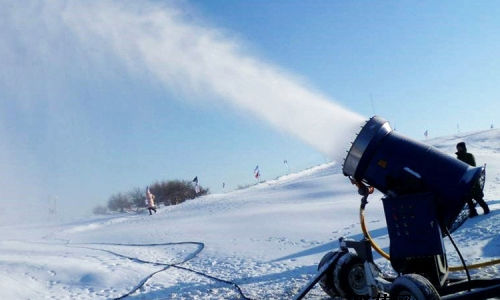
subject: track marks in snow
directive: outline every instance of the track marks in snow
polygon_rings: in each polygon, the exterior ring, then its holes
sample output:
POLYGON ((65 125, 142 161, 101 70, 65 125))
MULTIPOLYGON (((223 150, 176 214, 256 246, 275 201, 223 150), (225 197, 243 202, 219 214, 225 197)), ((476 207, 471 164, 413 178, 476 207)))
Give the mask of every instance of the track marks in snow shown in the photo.
MULTIPOLYGON (((73 244, 69 242, 65 245, 75 248, 82 248, 91 250, 102 251, 120 258, 131 260, 137 263, 146 264, 150 264, 154 266, 161 266, 164 267, 148 275, 144 278, 127 293, 113 299, 123 299, 130 296, 135 296, 147 290, 143 286, 154 276, 167 270, 173 268, 194 274, 224 285, 229 286, 236 291, 235 297, 230 298, 250 299, 244 294, 239 285, 232 281, 223 279, 207 273, 183 266, 183 264, 196 258, 203 250, 205 246, 202 242, 183 242, 171 243, 149 244, 130 244, 108 243, 97 243, 73 244), (185 250, 185 246, 196 246, 196 250, 189 252, 185 250), (174 255, 170 254, 169 246, 180 251, 173 251, 174 255)), ((165 295, 168 291, 162 291, 161 288, 154 288, 151 290, 165 295)), ((210 294, 214 294, 219 299, 221 294, 215 290, 209 290, 210 294)), ((202 295, 203 298, 208 295, 202 295)))
MULTIPOLYGON (((233 281, 224 278, 234 278, 230 271, 222 275, 217 272, 207 272, 197 267, 198 262, 207 263, 207 259, 199 260, 198 255, 206 248, 203 242, 187 242, 148 244, 92 243, 73 243, 69 240, 55 239, 59 243, 49 242, 11 241, 3 242, 3 248, 8 249, 12 247, 19 248, 21 244, 29 256, 29 249, 40 249, 46 255, 53 252, 58 254, 57 260, 50 263, 50 268, 44 264, 35 264, 31 266, 32 270, 23 274, 23 278, 34 282, 29 286, 44 286, 57 294, 45 294, 46 299, 94 299, 98 298, 113 299, 135 298, 144 299, 170 298, 213 299, 227 298, 234 299, 251 299, 245 295, 239 285, 233 281), (115 274, 117 280, 123 282, 132 280, 131 272, 135 274, 134 278, 140 278, 135 284, 130 285, 127 293, 127 284, 123 284, 115 289, 106 274, 115 274), (98 251, 109 255, 99 255, 90 251, 98 251), (161 275, 162 280, 158 281, 153 279, 161 275), (171 282, 173 286, 166 286, 164 282, 171 282), (128 275, 116 276, 126 271, 128 275), (78 266, 76 270, 72 270, 73 266, 78 266), (41 247, 29 246, 35 244, 41 247), (179 289, 177 285, 184 287, 179 289), (72 278, 70 282, 66 279, 72 278)), ((38 255, 36 250, 30 255, 38 255)))

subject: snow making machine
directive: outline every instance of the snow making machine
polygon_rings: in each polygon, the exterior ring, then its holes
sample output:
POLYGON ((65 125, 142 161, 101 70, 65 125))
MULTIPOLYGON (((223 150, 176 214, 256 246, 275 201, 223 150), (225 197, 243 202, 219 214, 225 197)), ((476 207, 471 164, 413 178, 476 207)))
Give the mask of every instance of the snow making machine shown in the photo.
POLYGON ((319 282, 323 291, 333 298, 352 299, 417 299, 487 299, 500 296, 500 278, 492 279, 471 279, 463 259, 450 234, 451 228, 464 207, 466 197, 470 197, 474 184, 481 184, 480 178, 484 171, 483 167, 472 167, 428 145, 408 138, 392 130, 388 122, 375 115, 364 125, 350 148, 343 165, 343 172, 357 187, 362 196, 360 217, 365 238, 360 241, 347 240, 343 238, 339 239, 340 249, 327 253, 319 263, 317 273, 294 299, 302 299, 314 285, 319 282), (375 244, 364 226, 363 212, 369 195, 374 188, 385 194, 382 198, 390 243, 390 254, 386 253, 375 244), (454 278, 450 275, 443 239, 445 235, 449 237, 461 259, 467 278, 454 278), (384 276, 373 260, 372 247, 388 259, 398 276, 384 276))

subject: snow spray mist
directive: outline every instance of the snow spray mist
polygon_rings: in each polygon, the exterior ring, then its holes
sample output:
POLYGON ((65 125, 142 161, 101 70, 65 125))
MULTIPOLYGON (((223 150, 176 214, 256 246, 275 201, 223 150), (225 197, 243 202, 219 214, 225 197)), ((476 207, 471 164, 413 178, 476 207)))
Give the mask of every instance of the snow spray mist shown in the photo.
POLYGON ((195 23, 174 6, 143 1, 136 3, 113 1, 101 2, 90 4, 85 2, 64 7, 64 20, 78 35, 83 43, 101 39, 119 57, 131 67, 145 69, 156 76, 165 85, 171 89, 203 94, 210 93, 214 99, 219 99, 235 108, 244 110, 282 130, 292 134, 334 159, 338 159, 346 155, 343 151, 361 126, 364 118, 330 101, 322 95, 309 89, 301 82, 289 74, 268 63, 262 61, 242 50, 242 43, 224 34, 219 30, 195 23))
MULTIPOLYGON (((182 94, 176 98, 200 100, 209 99, 217 101, 218 105, 229 106, 264 120, 276 128, 294 135, 333 159, 342 159, 355 132, 359 131, 364 118, 347 110, 306 86, 301 80, 245 51, 248 47, 241 41, 214 27, 199 23, 185 2, 104 0, 100 1, 29 0, 7 6, 6 16, 15 27, 5 35, 17 38, 18 48, 26 48, 28 58, 35 62, 46 62, 47 66, 61 66, 53 72, 59 74, 100 71, 111 64, 119 64, 140 78, 159 82, 174 94, 182 94), (72 49, 83 62, 79 62, 69 55, 65 55, 61 49, 72 49)), ((16 49, 3 49, 0 45, 0 53, 9 61, 16 61, 16 49)), ((39 78, 33 78, 33 82, 43 85, 39 78)), ((9 26, 3 26, 0 32, 8 31, 9 26)), ((27 76, 31 73, 28 69, 22 76, 27 76)), ((54 83, 47 83, 49 90, 54 83)), ((70 74, 76 78, 79 74, 70 74)))

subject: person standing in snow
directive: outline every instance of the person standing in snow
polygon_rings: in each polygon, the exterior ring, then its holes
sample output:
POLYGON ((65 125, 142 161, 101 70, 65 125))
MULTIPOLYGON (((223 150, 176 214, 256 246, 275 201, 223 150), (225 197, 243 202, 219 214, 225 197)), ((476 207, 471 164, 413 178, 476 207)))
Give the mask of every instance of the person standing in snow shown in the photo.
POLYGON ((151 215, 153 210, 156 214, 156 211, 155 202, 154 201, 155 197, 151 192, 148 186, 146 193, 146 204, 148 208, 150 216, 151 215))
MULTIPOLYGON (((474 204, 472 200, 473 199, 483 208, 484 214, 488 214, 490 211, 488 206, 483 198, 484 194, 478 182, 476 182, 473 187, 471 193, 471 197, 468 197, 466 201, 468 205, 469 209, 469 217, 474 217, 478 215, 474 204)), ((461 142, 456 145, 457 152, 456 153, 458 159, 472 166, 476 166, 475 158, 474 158, 473 154, 467 152, 466 146, 464 142, 461 142)))

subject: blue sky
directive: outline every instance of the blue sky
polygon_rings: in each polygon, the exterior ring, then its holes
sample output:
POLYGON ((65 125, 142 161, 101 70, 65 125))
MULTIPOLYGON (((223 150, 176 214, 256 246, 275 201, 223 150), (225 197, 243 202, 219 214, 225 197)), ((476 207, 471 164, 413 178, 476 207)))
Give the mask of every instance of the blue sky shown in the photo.
MULTIPOLYGON (((220 192, 223 181, 229 190, 255 181, 251 175, 255 165, 259 165, 265 180, 285 173, 283 160, 287 159, 293 172, 330 160, 326 155, 243 109, 236 109, 195 83, 196 95, 191 95, 190 85, 179 87, 166 79, 151 66, 147 68, 137 61, 126 37, 112 43, 106 38, 107 30, 99 31, 99 38, 87 38, 87 23, 74 21, 75 11, 80 15, 85 3, 73 10, 64 3, 46 8, 44 2, 29 1, 23 6, 0 1, 4 12, 0 22, 0 36, 5 42, 0 48, 1 61, 0 82, 0 128, 2 165, 0 202, 22 197, 42 202, 55 195, 69 208, 80 202, 85 209, 105 203, 111 194, 145 186, 156 180, 191 179, 196 176, 214 192, 220 192), (73 17, 69 21, 60 15, 73 17)), ((171 6, 183 12, 182 22, 210 30, 244 50, 244 55, 284 72, 305 87, 366 118, 375 113, 384 117, 403 134, 420 139, 427 128, 432 136, 454 134, 458 123, 461 131, 481 130, 499 124, 500 38, 498 34, 500 6, 499 2, 423 1, 416 2, 280 1, 177 1, 171 6)), ((140 14, 142 4, 134 3, 126 11, 140 14)), ((129 5, 109 1, 105 11, 129 5)), ((115 19, 101 21, 103 26, 120 24, 119 14, 115 19)), ((154 45, 150 48, 160 61, 169 54, 155 53, 154 45)), ((163 1, 145 2, 143 6, 162 5, 163 1)))

